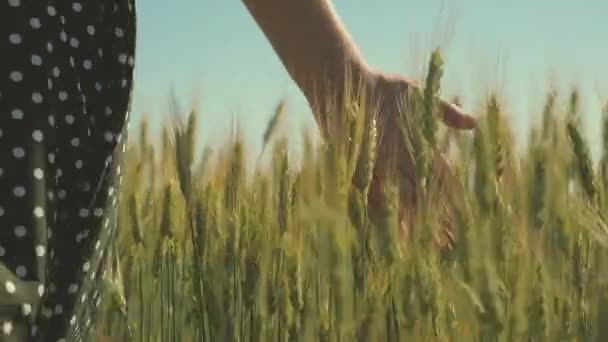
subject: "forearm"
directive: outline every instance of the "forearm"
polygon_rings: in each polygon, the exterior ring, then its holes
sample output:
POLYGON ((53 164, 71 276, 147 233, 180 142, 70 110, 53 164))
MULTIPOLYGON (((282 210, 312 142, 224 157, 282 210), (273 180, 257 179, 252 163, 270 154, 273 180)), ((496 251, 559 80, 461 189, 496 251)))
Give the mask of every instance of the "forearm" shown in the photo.
POLYGON ((292 78, 307 98, 315 110, 327 109, 325 101, 328 94, 332 94, 340 98, 343 93, 343 88, 347 69, 350 73, 349 83, 358 82, 361 77, 367 77, 368 68, 360 53, 338 18, 329 0, 242 0, 273 47, 292 78))

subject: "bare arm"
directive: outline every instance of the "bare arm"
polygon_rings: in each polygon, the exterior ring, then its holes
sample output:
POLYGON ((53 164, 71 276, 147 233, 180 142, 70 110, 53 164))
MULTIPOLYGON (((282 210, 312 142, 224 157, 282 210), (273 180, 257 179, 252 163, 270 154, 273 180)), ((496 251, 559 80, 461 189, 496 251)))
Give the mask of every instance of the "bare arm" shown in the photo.
POLYGON ((344 83, 346 70, 352 72, 350 81, 357 82, 362 78, 368 77, 369 69, 356 46, 342 25, 329 0, 243 0, 243 2, 271 44, 289 73, 306 97, 316 113, 327 110, 325 101, 330 93, 340 99, 344 83))
MULTIPOLYGON (((415 87, 415 82, 402 75, 385 74, 373 69, 368 65, 344 27, 329 0, 242 0, 252 16, 267 38, 292 78, 306 97, 313 110, 321 121, 328 110, 329 101, 333 100, 340 104, 346 85, 357 90, 360 84, 368 91, 374 92, 378 78, 399 87, 403 82, 415 87), (351 73, 348 84, 345 83, 345 76, 347 71, 351 73)), ((451 128, 470 129, 475 126, 475 119, 448 102, 441 100, 442 119, 451 128)))
MULTIPOLYGON (((321 130, 326 135, 326 115, 331 109, 340 112, 345 89, 361 90, 371 97, 372 106, 378 108, 380 137, 374 175, 368 196, 371 204, 378 202, 373 198, 380 198, 384 191, 383 184, 387 176, 388 161, 393 158, 396 151, 400 178, 400 191, 402 198, 402 229, 407 232, 408 210, 415 208, 416 196, 414 158, 409 154, 401 136, 398 126, 391 121, 399 111, 408 109, 403 106, 403 91, 416 85, 413 81, 401 75, 383 73, 373 69, 367 64, 343 26, 334 10, 330 0, 242 0, 245 5, 273 47, 292 78, 306 97, 316 117, 321 130)), ((465 129, 475 128, 475 119, 442 99, 440 109, 443 121, 450 127, 465 129)), ((434 176, 440 184, 446 184, 446 179, 456 183, 449 172, 449 166, 439 154, 435 159, 434 176)))

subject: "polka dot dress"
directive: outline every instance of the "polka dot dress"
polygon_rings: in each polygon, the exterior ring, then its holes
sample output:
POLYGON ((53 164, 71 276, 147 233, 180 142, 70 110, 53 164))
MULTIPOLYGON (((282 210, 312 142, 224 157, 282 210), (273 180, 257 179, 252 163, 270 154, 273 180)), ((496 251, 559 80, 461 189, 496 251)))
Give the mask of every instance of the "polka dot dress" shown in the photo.
POLYGON ((120 179, 120 161, 126 139, 126 128, 131 94, 135 41, 135 0, 103 0, 89 1, 51 0, 0 0, 0 341, 66 341, 95 340, 88 333, 93 330, 95 309, 101 301, 99 289, 108 243, 115 234, 115 210, 120 179))

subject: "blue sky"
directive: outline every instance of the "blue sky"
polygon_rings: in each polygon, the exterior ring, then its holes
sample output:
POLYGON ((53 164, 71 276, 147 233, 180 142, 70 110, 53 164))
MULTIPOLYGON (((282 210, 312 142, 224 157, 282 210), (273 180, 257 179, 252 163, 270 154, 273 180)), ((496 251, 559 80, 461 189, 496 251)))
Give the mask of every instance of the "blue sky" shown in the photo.
MULTIPOLYGON (((417 77, 418 68, 427 61, 419 59, 433 48, 435 43, 447 43, 445 53, 444 95, 450 96, 458 93, 464 97, 466 109, 475 111, 485 86, 497 87, 509 102, 515 128, 525 129, 538 118, 548 80, 553 79, 566 90, 573 85, 578 85, 584 93, 585 128, 595 142, 599 140, 600 101, 608 101, 608 2, 604 0, 510 0, 468 0, 448 1, 448 6, 441 12, 439 0, 333 0, 336 10, 370 64, 387 71, 406 73, 417 77)), ((171 84, 186 106, 198 98, 202 114, 201 137, 208 142, 217 142, 226 135, 232 115, 238 115, 246 130, 246 137, 254 143, 258 143, 274 106, 281 97, 287 96, 290 115, 285 127, 294 130, 303 124, 312 125, 313 121, 304 99, 289 77, 260 30, 239 0, 183 0, 175 1, 145 0, 138 2, 138 43, 135 86, 133 102, 133 118, 138 121, 142 113, 147 113, 156 128, 166 111, 171 84)))

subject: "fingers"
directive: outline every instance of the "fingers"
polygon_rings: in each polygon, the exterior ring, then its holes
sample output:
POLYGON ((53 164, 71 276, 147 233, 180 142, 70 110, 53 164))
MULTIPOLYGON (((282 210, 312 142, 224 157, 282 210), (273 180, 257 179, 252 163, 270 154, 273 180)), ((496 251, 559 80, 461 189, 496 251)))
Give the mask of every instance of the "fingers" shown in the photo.
MULTIPOLYGON (((439 98, 439 104, 442 121, 449 127, 459 129, 470 130, 476 127, 477 119, 473 116, 465 112, 457 105, 450 103, 443 99, 439 98)), ((384 85, 381 91, 385 93, 388 91, 401 96, 402 90, 410 88, 421 90, 421 85, 414 80, 400 74, 388 73, 383 72, 378 74, 378 79, 381 80, 384 85)))
POLYGON ((468 130, 472 129, 476 127, 477 119, 471 115, 466 113, 459 107, 444 100, 441 100, 440 105, 442 118, 444 123, 451 128, 464 129, 468 130))

